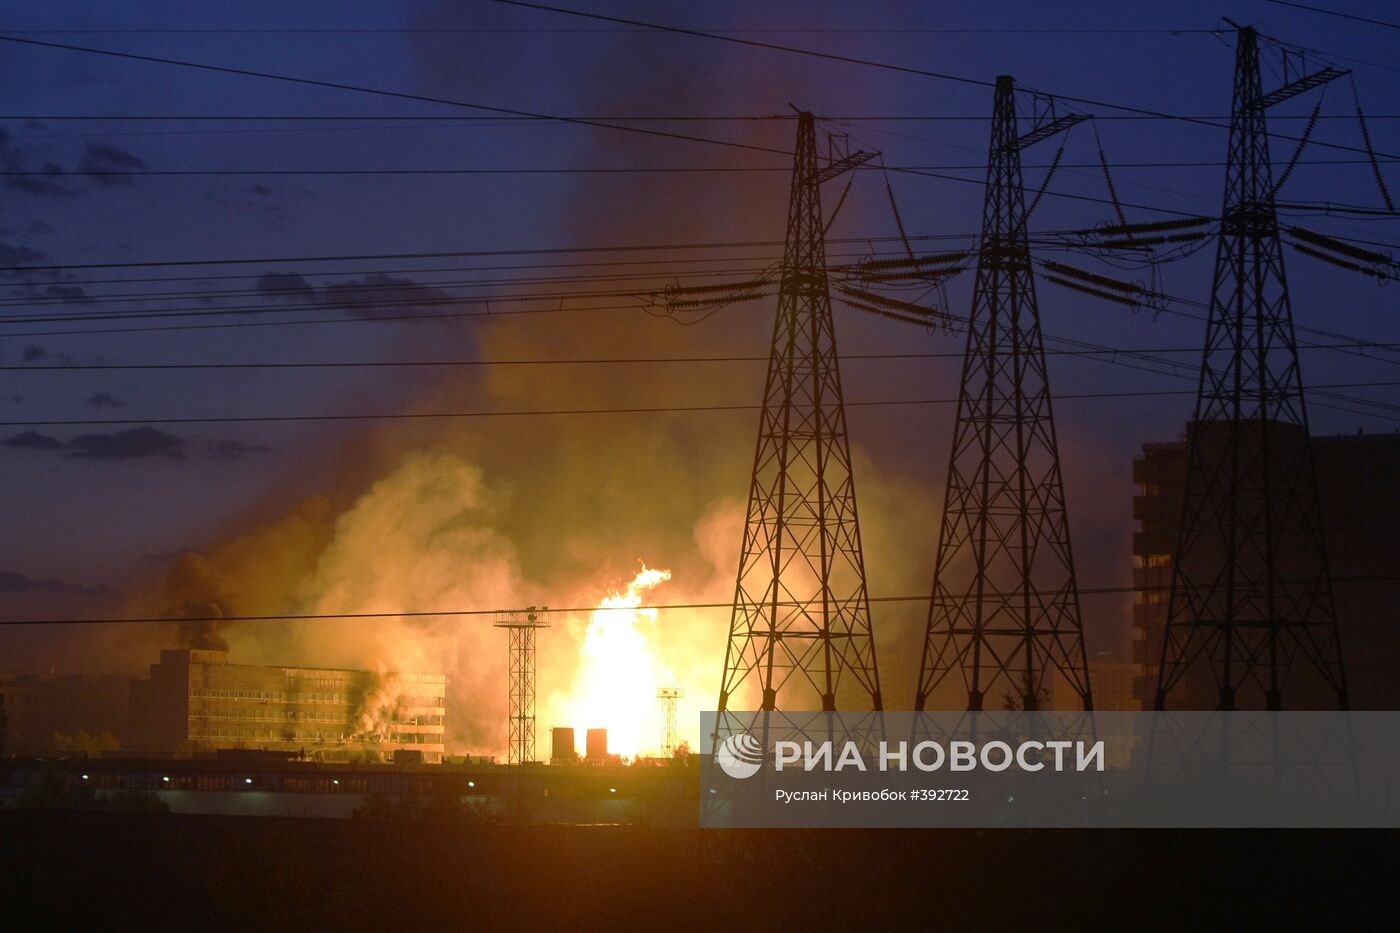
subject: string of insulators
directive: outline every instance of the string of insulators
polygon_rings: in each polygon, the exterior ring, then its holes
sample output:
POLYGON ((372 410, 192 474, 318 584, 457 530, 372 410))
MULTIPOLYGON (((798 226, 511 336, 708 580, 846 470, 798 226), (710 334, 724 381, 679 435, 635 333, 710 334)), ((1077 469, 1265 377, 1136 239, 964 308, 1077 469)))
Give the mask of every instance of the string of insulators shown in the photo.
POLYGON ((915 315, 922 318, 948 321, 953 319, 942 311, 922 305, 893 298, 847 285, 841 285, 837 287, 843 294, 859 301, 902 313, 915 315))
POLYGON ((900 271, 878 274, 860 274, 855 277, 860 281, 869 283, 890 282, 908 282, 916 280, 922 282, 941 282, 965 271, 967 266, 955 266, 953 267, 920 270, 900 271))
POLYGON ((771 293, 755 292, 753 293, 741 294, 704 298, 677 300, 668 300, 667 304, 670 309, 692 307, 699 307, 720 304, 729 304, 753 301, 765 298, 771 297, 771 293))
POLYGON ((707 285, 685 286, 669 286, 664 293, 668 296, 675 296, 718 293, 723 292, 742 292, 754 288, 762 287, 770 283, 766 277, 752 280, 739 282, 729 282, 707 285))
POLYGON ((1109 249, 1131 249, 1140 248, 1171 243, 1197 241, 1203 239, 1208 235, 1206 231, 1191 232, 1171 235, 1149 237, 1106 240, 1094 245, 1109 249))
POLYGON ((1078 234, 1090 234, 1104 236, 1121 236, 1140 233, 1151 234, 1200 227, 1214 222, 1215 218, 1204 216, 1182 218, 1131 224, 1123 224, 1104 226, 1093 229, 1073 231, 1078 234))
POLYGON ((1356 106, 1356 112, 1360 129, 1377 186, 1388 211, 1394 213, 1395 207, 1381 172, 1362 109, 1357 99, 1356 106))
MULTIPOLYGON (((1098 155, 1107 188, 1115 213, 1119 220, 1121 228, 1129 228, 1128 224, 1116 191, 1105 154, 1100 143, 1098 155)), ((1097 123, 1095 123, 1095 131, 1097 139, 1097 123)))
POLYGON ((1299 162, 1305 148, 1308 143, 1318 121, 1326 94, 1325 85, 1306 126, 1300 137, 1298 144, 1291 159, 1275 184, 1271 195, 1275 198, 1284 186, 1299 162))
POLYGON ((1042 182, 1030 205, 1025 212, 1024 219, 1028 220, 1033 214, 1046 192, 1060 164, 1066 148, 1068 133, 1066 139, 1061 142, 1042 182))
POLYGON ((1041 266, 1061 276, 1080 280, 1101 288, 1105 288, 1132 295, 1141 295, 1144 291, 1143 287, 1135 283, 1130 283, 1061 263, 1049 260, 1041 260, 1041 266))
POLYGON ((1385 254, 1361 248, 1335 238, 1298 227, 1288 227, 1285 232, 1306 242, 1361 261, 1385 264, 1391 263, 1391 257, 1385 254))
POLYGON ((854 309, 893 320, 916 325, 926 330, 932 330, 932 321, 926 318, 922 318, 905 315, 889 310, 866 305, 849 298, 842 298, 843 302, 848 306, 854 309))
POLYGON ((858 272, 879 271, 907 268, 921 268, 926 266, 949 265, 960 262, 971 255, 971 251, 954 251, 888 260, 866 260, 856 264, 855 268, 858 272))
POLYGON ((1293 242, 1289 244, 1296 250, 1311 257, 1347 270, 1357 272, 1384 281, 1388 281, 1390 277, 1387 273, 1370 266, 1364 266, 1360 264, 1313 248, 1301 243, 1293 242))
POLYGON ((1070 280, 1054 275, 1044 276, 1048 282, 1098 298, 1133 308, 1139 307, 1139 302, 1132 298, 1119 294, 1100 290, 1083 283, 1070 280))

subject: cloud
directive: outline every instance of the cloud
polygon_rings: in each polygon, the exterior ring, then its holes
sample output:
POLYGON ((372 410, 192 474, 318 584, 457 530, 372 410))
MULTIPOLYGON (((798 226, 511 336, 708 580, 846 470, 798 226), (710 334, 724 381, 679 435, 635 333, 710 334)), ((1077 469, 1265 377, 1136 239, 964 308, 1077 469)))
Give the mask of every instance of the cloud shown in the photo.
POLYGON ((0 442, 5 446, 16 448, 34 450, 60 450, 64 448, 63 442, 53 437, 32 431, 27 431, 12 436, 0 442))
POLYGON ((182 460, 189 459, 184 449, 186 440, 148 426, 105 434, 90 434, 78 435, 68 442, 69 457, 103 460, 124 460, 154 457, 182 460))
POLYGON ((84 400, 84 404, 95 409, 108 408, 121 408, 126 406, 125 401, 106 392, 100 391, 95 391, 84 400))
POLYGON ((317 289, 301 275, 294 273, 265 272, 258 278, 257 287, 261 293, 278 301, 301 303, 306 299, 314 297, 317 289))
POLYGON ((79 171, 89 175, 95 183, 102 185, 132 184, 130 176, 110 173, 126 172, 146 168, 146 162, 125 149, 110 144, 100 143, 92 143, 85 148, 83 156, 79 164, 79 171))
MULTIPOLYGON (((91 433, 78 435, 67 441, 33 431, 16 434, 0 442, 0 446, 33 451, 53 451, 70 458, 104 461, 121 461, 153 458, 186 461, 196 456, 225 461, 239 460, 253 455, 274 452, 274 447, 231 439, 192 439, 166 433, 148 425, 109 433, 91 433)), ((119 407, 125 403, 104 393, 96 393, 86 402, 94 407, 112 406, 119 407), (112 401, 93 402, 99 395, 112 401)))
MULTIPOLYGON (((17 144, 8 129, 0 126, 0 171, 5 171, 4 184, 13 189, 40 197, 69 198, 82 194, 84 190, 68 182, 63 164, 45 156, 33 147, 17 144)), ((84 149, 76 171, 83 174, 97 186, 131 185, 132 177, 123 173, 146 168, 147 162, 128 150, 109 143, 89 143, 84 149)))
POLYGON ((317 305, 323 308, 343 310, 357 317, 368 318, 409 313, 415 310, 438 308, 451 304, 452 296, 443 290, 424 285, 406 277, 375 273, 345 282, 338 282, 318 288, 300 274, 267 272, 258 279, 258 289, 265 296, 277 302, 302 306, 317 305))
POLYGON ((46 593, 96 595, 105 592, 105 588, 101 586, 87 586, 64 581, 51 577, 41 580, 34 579, 15 571, 0 570, 0 593, 46 593))
POLYGON ((47 259, 47 254, 25 246, 16 246, 5 243, 0 243, 0 265, 9 266, 20 266, 32 264, 47 259))

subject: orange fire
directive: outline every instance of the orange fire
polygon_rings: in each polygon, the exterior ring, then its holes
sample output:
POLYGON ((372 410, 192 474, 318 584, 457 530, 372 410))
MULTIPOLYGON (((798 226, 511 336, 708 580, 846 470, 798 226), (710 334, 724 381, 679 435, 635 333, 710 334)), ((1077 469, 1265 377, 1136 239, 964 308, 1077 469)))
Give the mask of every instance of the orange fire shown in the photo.
POLYGON ((630 757, 657 751, 661 744, 661 720, 656 701, 657 687, 673 684, 672 672, 658 659, 652 645, 658 610, 643 607, 644 594, 670 579, 670 571, 643 567, 623 591, 608 595, 591 614, 580 650, 580 666, 571 691, 555 706, 555 723, 574 726, 580 744, 588 728, 607 728, 610 753, 630 757))

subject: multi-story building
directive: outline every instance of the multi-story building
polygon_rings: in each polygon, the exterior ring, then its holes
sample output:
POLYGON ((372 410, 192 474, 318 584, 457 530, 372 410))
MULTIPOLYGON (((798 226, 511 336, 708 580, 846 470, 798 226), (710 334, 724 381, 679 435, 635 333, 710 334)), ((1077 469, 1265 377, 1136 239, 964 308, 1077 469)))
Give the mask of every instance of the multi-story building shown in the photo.
POLYGON ((1105 653, 1101 653, 1088 658, 1088 669, 1095 709, 1105 711, 1142 710, 1141 702, 1135 692, 1138 667, 1132 660, 1105 653))
MULTIPOLYGON (((1335 596, 1339 631, 1352 708, 1359 709, 1400 709, 1400 680, 1392 673, 1400 657, 1400 580, 1395 573, 1394 547, 1400 539, 1400 435, 1356 435, 1314 437, 1312 447, 1335 596)), ((1138 670, 1134 692, 1145 710, 1153 708, 1182 506, 1187 459, 1185 440, 1166 443, 1146 443, 1133 465, 1133 480, 1139 486, 1132 505, 1138 529, 1133 538, 1134 584, 1138 591, 1133 613, 1135 633, 1134 661, 1138 670)), ((1187 678, 1167 699, 1172 708, 1212 709, 1218 698, 1206 682, 1187 678)), ((1326 695, 1302 681, 1290 707, 1315 704, 1328 709, 1326 695)))
POLYGON ((325 760, 384 759, 399 751, 420 752, 425 762, 441 762, 444 751, 444 674, 377 673, 351 670, 230 664, 226 650, 162 650, 160 662, 151 666, 147 677, 130 682, 130 749, 140 752, 171 753, 236 748, 302 752, 325 760))

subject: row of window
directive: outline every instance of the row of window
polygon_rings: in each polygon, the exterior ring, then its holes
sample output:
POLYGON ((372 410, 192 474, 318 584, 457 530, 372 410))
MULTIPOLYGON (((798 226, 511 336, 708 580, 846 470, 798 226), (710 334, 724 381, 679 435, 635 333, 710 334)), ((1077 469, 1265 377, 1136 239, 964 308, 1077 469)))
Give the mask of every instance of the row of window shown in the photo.
MULTIPOLYGON (((189 697, 199 699, 242 699, 284 702, 344 704, 357 702, 350 694, 343 693, 263 691, 259 690, 215 689, 191 688, 189 697)), ((404 695, 397 698, 396 705, 408 707, 440 707, 444 705, 444 696, 410 696, 404 695)))
POLYGON ((243 699, 279 701, 283 702, 346 703, 352 702, 351 695, 343 693, 296 692, 226 689, 207 689, 191 688, 190 697, 197 698, 243 699))
MULTIPOLYGON (((344 734, 319 730, 288 730, 221 727, 217 728, 190 731, 189 738, 196 740, 204 739, 255 740, 293 742, 345 742, 349 740, 344 734)), ((395 733, 388 737, 386 745, 442 745, 442 735, 430 733, 395 733)))
MULTIPOLYGON (((291 710, 283 712, 268 708, 234 708, 199 706, 191 712, 193 718, 265 721, 301 721, 347 723, 347 716, 324 711, 310 710, 301 711, 291 710)), ((444 717, 440 714, 424 714, 412 716, 394 716, 392 722, 416 725, 443 725, 444 717)))

